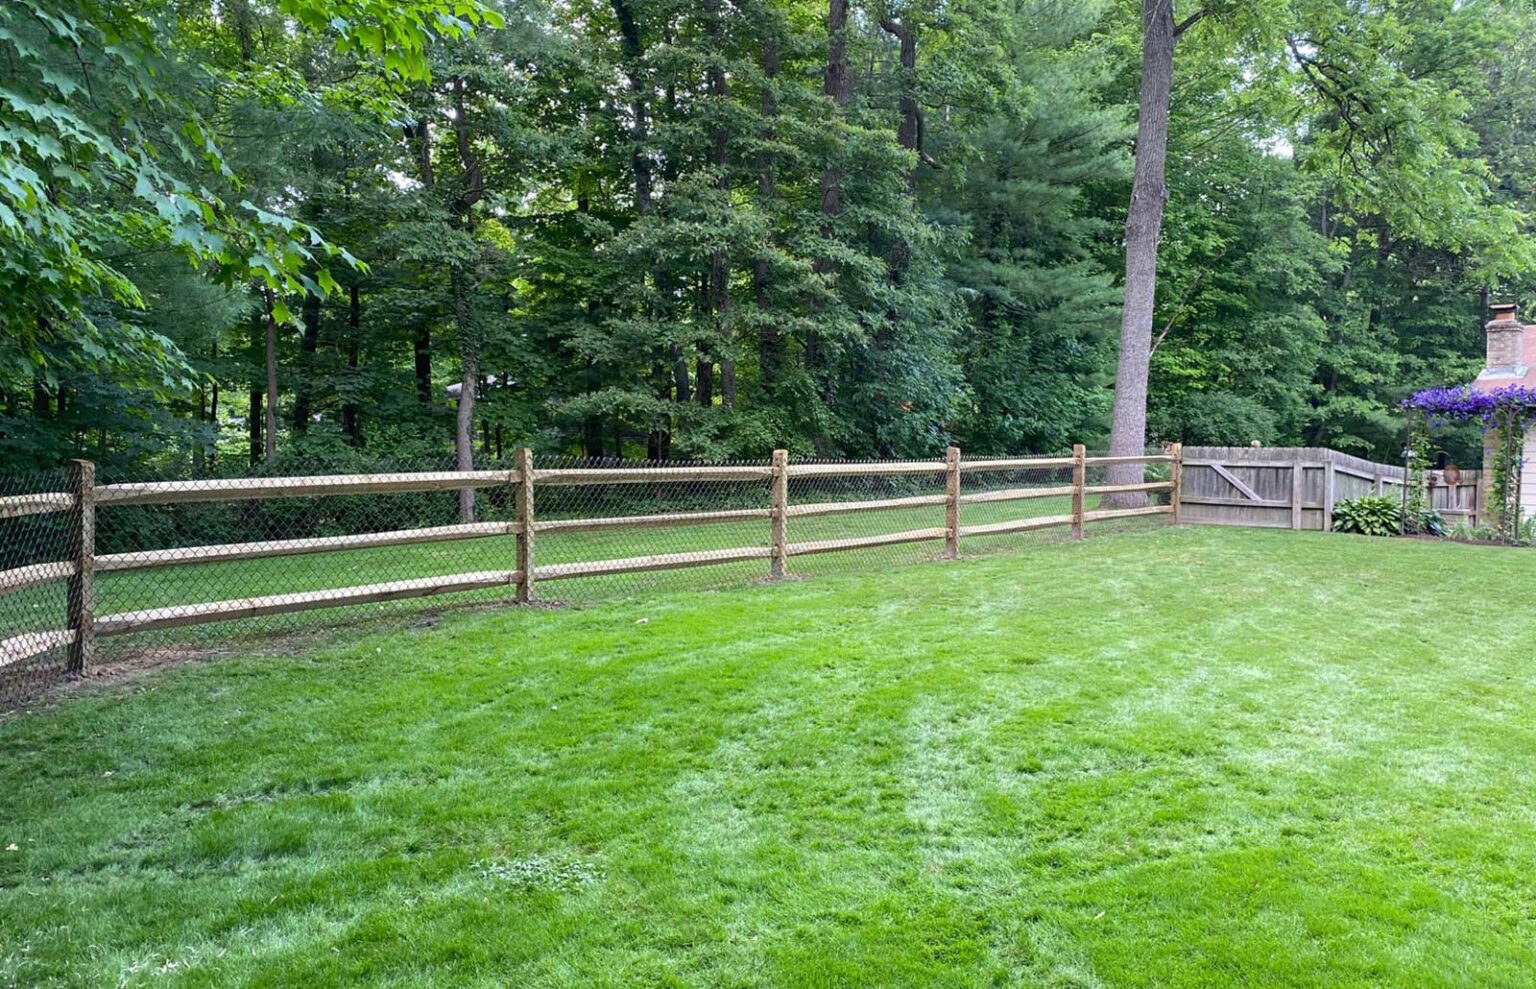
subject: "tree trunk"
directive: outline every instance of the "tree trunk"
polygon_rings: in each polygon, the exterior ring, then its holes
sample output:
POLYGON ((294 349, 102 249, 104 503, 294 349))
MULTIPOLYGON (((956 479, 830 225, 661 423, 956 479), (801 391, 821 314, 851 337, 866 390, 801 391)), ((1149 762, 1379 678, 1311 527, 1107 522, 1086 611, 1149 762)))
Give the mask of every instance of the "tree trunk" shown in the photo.
POLYGON ((276 410, 278 393, 276 345, 275 294, 269 287, 263 290, 264 311, 264 330, 265 374, 266 378, 263 459, 269 464, 275 460, 277 427, 276 410))
POLYGON ((259 464, 263 457, 263 392, 260 386, 254 384, 250 391, 249 401, 250 405, 248 417, 249 457, 251 465, 259 464))
MULTIPOLYGON (((829 40, 827 64, 824 77, 824 94, 831 99, 835 115, 840 116, 851 95, 852 78, 847 56, 848 0, 829 0, 827 26, 829 40)), ((835 159, 824 167, 820 180, 820 210, 823 220, 821 231, 823 237, 830 239, 834 233, 833 218, 842 212, 841 182, 844 173, 835 159)), ((804 346, 806 371, 814 379, 820 378, 820 391, 823 402, 830 408, 836 402, 831 372, 822 366, 825 362, 824 348, 817 332, 811 330, 806 333, 804 346)), ((834 263, 829 257, 817 257, 811 267, 815 274, 825 276, 833 273, 834 263)), ((814 438, 819 452, 826 453, 827 437, 819 436, 814 438)))
MULTIPOLYGON (((1149 368, 1156 291, 1157 259, 1166 193, 1166 161, 1174 50, 1179 36, 1172 17, 1172 0, 1143 0, 1143 59, 1133 185, 1125 232, 1125 293, 1114 400, 1110 452, 1112 456, 1139 456, 1145 452, 1149 368)), ((1145 474, 1141 465, 1116 465, 1109 469, 1109 484, 1138 484, 1145 474)), ((1138 507, 1147 503, 1144 492, 1106 496, 1105 504, 1117 507, 1138 507)))
POLYGON ((652 170, 647 148, 648 132, 648 107, 644 96, 645 84, 641 74, 641 62, 644 51, 638 24, 630 0, 611 0, 611 6, 619 26, 625 71, 631 95, 630 115, 631 163, 634 181, 636 210, 642 215, 649 215, 652 207, 652 170))
POLYGON ((692 382, 687 361, 679 345, 673 344, 671 350, 673 366, 674 398, 676 402, 686 404, 692 400, 692 382))
MULTIPOLYGON (((461 389, 458 397, 455 439, 456 469, 466 471, 474 470, 473 432, 474 428, 476 392, 479 381, 478 363, 463 275, 456 270, 452 276, 452 284, 455 319, 461 342, 461 389)), ((460 490, 460 513, 462 522, 473 522, 475 515, 474 489, 468 488, 460 490)))
POLYGON ((418 329, 413 341, 414 374, 417 397, 420 404, 427 405, 431 403, 432 395, 431 362, 431 341, 430 328, 424 325, 418 329))
MULTIPOLYGON (((466 471, 474 470, 474 439, 475 407, 480 378, 478 362, 479 338, 470 308, 467 273, 457 264, 450 275, 455 325, 459 340, 461 360, 461 389, 458 397, 455 442, 457 470, 466 471)), ((472 238, 474 234, 473 207, 483 198, 485 190, 484 173, 470 135, 467 101, 468 81, 456 78, 451 84, 454 101, 454 131, 455 145, 462 173, 462 188, 449 205, 460 227, 472 238)), ((460 490, 460 514, 463 522, 473 522, 475 517, 475 498, 473 488, 460 490)))
MULTIPOLYGON (((734 407, 736 396, 735 363, 734 351, 736 342, 730 323, 730 262, 726 250, 712 252, 707 294, 716 338, 720 347, 720 392, 723 407, 734 407)), ((706 75, 709 92, 723 110, 729 99, 729 84, 723 67, 725 42, 720 0, 702 0, 707 17, 706 29, 711 49, 711 60, 706 75)), ((730 135, 728 127, 723 123, 715 129, 711 161, 716 170, 714 185, 717 190, 728 193, 730 188, 728 176, 730 135)), ((721 120, 728 118, 722 111, 721 120)))
POLYGON ((292 425, 294 433, 307 433, 311 412, 314 356, 318 348, 321 313, 321 301, 318 295, 306 293, 302 308, 303 329, 300 340, 300 352, 294 391, 295 397, 292 425))
MULTIPOLYGON (((759 384, 765 394, 772 395, 776 393, 783 376, 785 349, 783 334, 776 322, 765 317, 770 308, 768 260, 760 255, 753 263, 753 297, 758 319, 759 384)), ((761 102, 762 140, 765 147, 774 139, 775 131, 772 120, 777 114, 776 83, 781 67, 777 37, 770 36, 764 40, 761 56, 764 84, 761 102)), ((776 164, 772 155, 766 148, 756 155, 760 209, 764 216, 771 216, 777 193, 776 164)))
POLYGON ((697 369, 695 378, 696 392, 695 396, 699 405, 706 408, 712 407, 714 399, 714 364, 701 355, 697 362, 697 369))
POLYGON ((360 419, 360 409, 355 397, 358 386, 357 375, 359 359, 361 328, 360 287, 354 282, 349 289, 348 335, 346 355, 348 396, 342 407, 342 429, 348 445, 359 448, 364 445, 360 419))

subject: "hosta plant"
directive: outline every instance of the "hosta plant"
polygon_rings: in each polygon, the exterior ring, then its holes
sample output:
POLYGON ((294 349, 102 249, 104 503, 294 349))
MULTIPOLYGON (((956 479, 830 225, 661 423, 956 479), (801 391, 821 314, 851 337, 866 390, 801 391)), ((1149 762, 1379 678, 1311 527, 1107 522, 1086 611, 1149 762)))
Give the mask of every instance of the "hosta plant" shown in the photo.
POLYGON ((1376 496, 1364 496, 1342 501, 1335 506, 1333 514, 1333 530, 1337 532, 1376 536, 1390 536, 1400 534, 1403 530, 1402 508, 1398 501, 1390 497, 1376 496))

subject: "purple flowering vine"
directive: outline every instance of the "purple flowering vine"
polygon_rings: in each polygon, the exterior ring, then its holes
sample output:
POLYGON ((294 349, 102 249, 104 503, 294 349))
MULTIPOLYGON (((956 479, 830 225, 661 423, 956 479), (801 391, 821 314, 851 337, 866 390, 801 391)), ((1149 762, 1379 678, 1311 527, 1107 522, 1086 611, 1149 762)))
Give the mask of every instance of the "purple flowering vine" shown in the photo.
POLYGON ((1510 385, 1502 388, 1486 391, 1477 391, 1467 386, 1431 389, 1418 392, 1399 404, 1402 409, 1422 413, 1432 425, 1459 422, 1479 421, 1486 425, 1508 425, 1513 418, 1527 425, 1536 422, 1536 390, 1522 385, 1510 385))

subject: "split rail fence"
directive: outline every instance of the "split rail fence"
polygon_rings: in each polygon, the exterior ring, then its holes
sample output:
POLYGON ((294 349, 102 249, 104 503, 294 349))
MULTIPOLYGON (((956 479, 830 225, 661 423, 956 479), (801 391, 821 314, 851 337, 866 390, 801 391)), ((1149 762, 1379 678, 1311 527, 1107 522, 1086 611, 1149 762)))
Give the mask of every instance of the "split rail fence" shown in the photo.
POLYGON ((1180 518, 1182 455, 1177 444, 1164 454, 1128 457, 1090 456, 1078 445, 1071 456, 966 460, 952 447, 943 461, 791 463, 786 451, 776 451, 768 465, 537 468, 529 450, 519 450, 511 469, 382 474, 301 476, 98 484, 91 462, 72 463, 69 490, 0 497, 0 520, 52 512, 67 520, 69 555, 0 570, 0 597, 61 582, 66 586, 65 626, 0 637, 0 673, 50 651, 64 650, 63 672, 76 675, 90 668, 99 639, 184 626, 495 588, 508 588, 518 602, 533 602, 544 582, 762 560, 767 579, 783 579, 796 557, 910 543, 942 542, 944 558, 956 557, 964 539, 1057 528, 1078 539, 1091 523, 1145 516, 1180 518), (97 553, 97 511, 111 507, 495 489, 512 510, 506 519, 352 534, 97 553), (97 576, 117 572, 509 536, 515 538, 515 557, 502 569, 145 608, 98 614, 97 576), (589 517, 539 517, 538 491, 564 487, 739 481, 767 483, 767 503, 755 507, 589 517), (764 544, 618 558, 539 563, 537 537, 543 534, 757 522, 767 523, 764 544), (864 500, 790 501, 790 482, 863 475, 920 475, 943 480, 943 493, 864 500), (929 508, 944 510, 931 526, 854 537, 793 541, 796 519, 929 508), (1056 498, 1063 512, 965 524, 964 506, 1056 498), (1167 478, 1131 484, 1090 484, 1089 470, 1122 464, 1151 465, 1167 478), (966 491, 961 480, 968 475, 1022 477, 1027 471, 1045 484, 966 491), (1140 507, 1087 507, 1089 496, 1142 494, 1140 507))
MULTIPOLYGON (((1192 523, 1330 531, 1337 502, 1367 495, 1402 497, 1407 474, 1402 466, 1377 463, 1325 448, 1184 447, 1183 520, 1192 523)), ((1456 471, 1425 471, 1426 503, 1450 520, 1477 525, 1485 514, 1480 471, 1456 471)))

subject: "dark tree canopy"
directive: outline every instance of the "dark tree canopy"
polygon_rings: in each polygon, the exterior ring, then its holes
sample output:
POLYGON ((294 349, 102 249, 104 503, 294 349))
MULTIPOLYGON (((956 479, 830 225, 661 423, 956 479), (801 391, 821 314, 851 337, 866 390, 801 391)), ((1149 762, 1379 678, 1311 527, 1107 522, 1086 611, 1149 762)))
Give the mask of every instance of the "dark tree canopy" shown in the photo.
POLYGON ((1421 388, 1469 379, 1479 362, 1481 313, 1490 296, 1521 296, 1533 266, 1529 232, 1536 158, 1536 16, 1516 2, 1434 0, 1385 6, 1348 0, 1075 3, 1061 0, 314 0, 15 0, 0 9, 0 462, 15 470, 87 455, 112 473, 303 456, 363 467, 411 459, 470 464, 520 447, 601 457, 762 457, 772 448, 844 456, 929 456, 952 442, 975 454, 1040 452, 1109 441, 1113 411, 1125 443, 1303 443, 1389 457, 1401 443, 1395 402, 1421 388))

